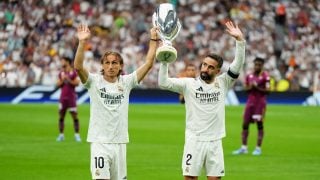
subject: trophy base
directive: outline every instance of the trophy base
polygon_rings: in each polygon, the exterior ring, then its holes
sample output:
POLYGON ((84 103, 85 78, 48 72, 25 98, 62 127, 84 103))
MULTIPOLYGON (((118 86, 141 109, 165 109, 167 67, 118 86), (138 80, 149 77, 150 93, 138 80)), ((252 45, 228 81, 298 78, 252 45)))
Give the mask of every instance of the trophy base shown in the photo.
POLYGON ((177 53, 176 49, 172 46, 168 45, 165 45, 161 46, 157 49, 156 54, 156 59, 161 62, 166 63, 170 63, 174 62, 177 58, 177 53))

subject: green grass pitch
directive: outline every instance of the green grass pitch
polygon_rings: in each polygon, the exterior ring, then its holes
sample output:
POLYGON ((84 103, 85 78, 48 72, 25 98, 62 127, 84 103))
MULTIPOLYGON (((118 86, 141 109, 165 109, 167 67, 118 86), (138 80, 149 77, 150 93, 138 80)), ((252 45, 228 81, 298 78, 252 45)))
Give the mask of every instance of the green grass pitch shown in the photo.
MULTIPOLYGON (((300 179, 316 180, 320 178, 320 107, 284 106, 269 105, 267 110, 265 126, 265 138, 263 144, 263 156, 255 157, 251 155, 236 156, 230 155, 233 150, 240 147, 240 138, 243 106, 228 106, 226 110, 226 121, 227 137, 223 139, 225 158, 226 176, 222 179, 229 180, 262 180, 279 179, 283 180, 300 179)), ((65 129, 66 140, 60 143, 55 141, 58 131, 58 121, 57 104, 28 104, 16 105, 0 104, 0 179, 49 180, 61 180, 65 179, 84 180, 90 179, 89 160, 89 144, 85 142, 76 143, 73 138, 73 129, 71 117, 67 114, 65 129)), ((183 105, 148 105, 130 104, 129 123, 130 142, 127 147, 128 179, 133 180, 161 180, 165 179, 172 180, 183 179, 181 175, 181 156, 184 142, 185 111, 183 105)), ((88 127, 89 113, 89 105, 80 105, 79 112, 82 139, 85 140, 88 127)), ((249 146, 250 154, 255 146, 257 134, 256 125, 250 125, 249 146)), ((206 179, 203 174, 199 179, 206 179)))

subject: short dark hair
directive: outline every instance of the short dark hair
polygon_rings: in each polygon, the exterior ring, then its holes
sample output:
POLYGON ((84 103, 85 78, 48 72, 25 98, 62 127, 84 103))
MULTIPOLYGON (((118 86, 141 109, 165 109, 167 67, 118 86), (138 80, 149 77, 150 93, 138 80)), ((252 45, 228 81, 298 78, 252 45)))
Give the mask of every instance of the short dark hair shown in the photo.
POLYGON ((265 59, 260 57, 256 57, 254 60, 254 62, 261 62, 263 65, 265 63, 265 59))
POLYGON ((223 64, 223 60, 224 61, 222 57, 216 54, 212 53, 210 54, 209 54, 205 57, 208 57, 217 61, 218 63, 218 67, 221 68, 223 64))
POLYGON ((69 57, 65 56, 61 59, 63 59, 71 65, 72 65, 72 59, 69 57))

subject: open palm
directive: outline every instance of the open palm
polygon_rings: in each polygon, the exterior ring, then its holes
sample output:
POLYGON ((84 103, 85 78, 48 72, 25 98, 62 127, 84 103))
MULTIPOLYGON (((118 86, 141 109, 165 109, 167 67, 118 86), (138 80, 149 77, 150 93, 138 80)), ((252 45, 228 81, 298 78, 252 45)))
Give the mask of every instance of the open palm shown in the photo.
POLYGON ((238 26, 239 25, 235 25, 230 21, 228 21, 225 23, 226 29, 227 27, 226 32, 235 38, 240 41, 243 40, 244 40, 243 35, 241 31, 238 26))
POLYGON ((80 42, 80 40, 85 40, 89 39, 91 34, 89 29, 87 25, 80 24, 77 29, 77 36, 80 42))

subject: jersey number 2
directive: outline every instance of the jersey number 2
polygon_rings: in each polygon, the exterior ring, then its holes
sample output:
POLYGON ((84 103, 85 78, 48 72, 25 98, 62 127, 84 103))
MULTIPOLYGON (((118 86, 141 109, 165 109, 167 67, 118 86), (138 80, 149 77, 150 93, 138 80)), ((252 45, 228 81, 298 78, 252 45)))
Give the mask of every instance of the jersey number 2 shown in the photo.
POLYGON ((191 165, 191 163, 189 161, 191 160, 192 156, 191 154, 187 154, 186 157, 187 158, 186 161, 186 165, 191 165))

